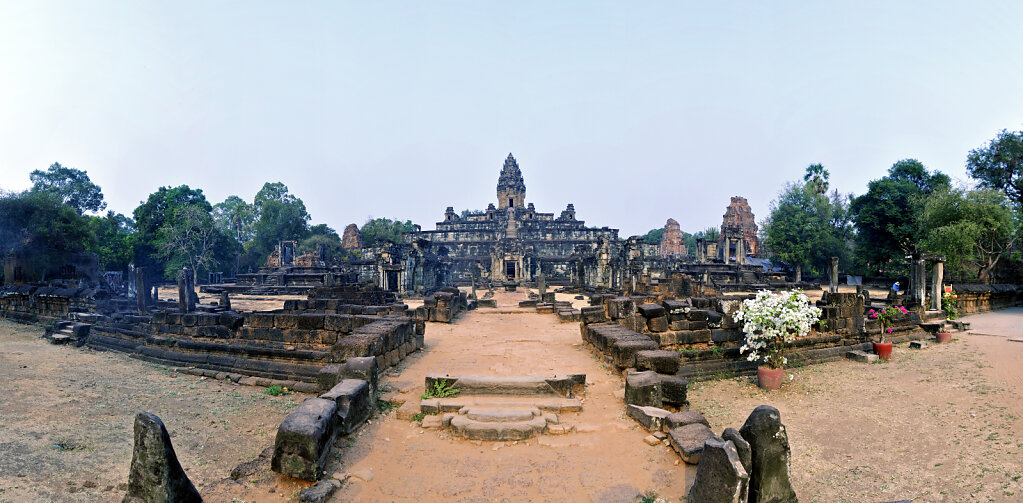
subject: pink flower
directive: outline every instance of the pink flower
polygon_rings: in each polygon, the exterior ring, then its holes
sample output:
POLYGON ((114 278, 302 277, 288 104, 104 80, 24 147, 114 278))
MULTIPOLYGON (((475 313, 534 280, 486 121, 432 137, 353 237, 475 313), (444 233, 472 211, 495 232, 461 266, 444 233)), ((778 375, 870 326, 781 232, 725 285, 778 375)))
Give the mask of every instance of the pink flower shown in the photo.
POLYGON ((869 316, 869 318, 874 319, 876 319, 878 317, 877 313, 873 313, 873 311, 869 316))
POLYGON ((893 333, 893 329, 891 328, 889 328, 885 331, 890 334, 893 333))
POLYGON ((908 310, 904 307, 903 306, 899 306, 900 311, 901 309, 902 314, 908 314, 908 310))

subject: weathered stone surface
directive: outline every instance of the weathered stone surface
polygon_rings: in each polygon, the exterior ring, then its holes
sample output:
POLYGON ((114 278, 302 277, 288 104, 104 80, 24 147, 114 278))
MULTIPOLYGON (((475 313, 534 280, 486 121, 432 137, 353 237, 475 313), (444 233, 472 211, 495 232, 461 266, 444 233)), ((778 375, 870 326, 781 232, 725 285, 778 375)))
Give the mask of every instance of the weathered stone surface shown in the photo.
POLYGON ((375 358, 371 357, 356 357, 349 358, 341 368, 339 376, 343 379, 360 379, 366 381, 369 385, 370 391, 373 396, 376 396, 378 391, 378 369, 375 358))
POLYGON ((320 398, 312 398, 306 400, 287 416, 279 427, 275 441, 274 453, 271 462, 271 468, 274 472, 305 480, 316 481, 327 459, 331 445, 336 433, 336 413, 337 405, 334 401, 320 398))
POLYGON ((302 491, 299 496, 299 501, 306 503, 322 503, 328 500, 335 490, 341 487, 341 481, 332 478, 323 480, 314 485, 302 491))
POLYGON ((724 243, 724 235, 726 229, 737 229, 743 237, 744 243, 744 248, 747 255, 757 255, 759 249, 757 235, 758 228, 755 222, 754 216, 746 198, 737 196, 733 196, 731 200, 726 212, 723 216, 722 231, 721 238, 719 238, 719 249, 724 243))
POLYGON ((374 406, 374 401, 370 392, 369 384, 365 380, 359 379, 343 379, 327 393, 322 394, 319 398, 337 402, 335 411, 339 432, 346 435, 351 433, 370 417, 374 406))
POLYGON ((752 412, 740 430, 740 434, 750 445, 752 453, 752 468, 750 472, 749 499, 750 503, 779 503, 796 502, 797 498, 789 479, 789 466, 790 450, 785 428, 780 419, 780 413, 776 408, 766 405, 761 405, 752 412))
POLYGON ((659 316, 661 317, 649 318, 647 321, 647 327, 650 332, 658 333, 665 332, 669 329, 669 325, 667 316, 659 316))
POLYGON ((911 341, 909 345, 910 349, 922 349, 926 347, 927 347, 928 343, 925 341, 911 341))
POLYGON ((686 407, 690 404, 687 399, 687 380, 682 376, 660 374, 661 385, 662 403, 673 405, 679 407, 686 407))
POLYGON ((643 350, 657 350, 660 346, 648 337, 638 337, 615 341, 609 348, 609 352, 618 368, 626 368, 635 367, 636 363, 636 353, 643 350))
POLYGON ((675 412, 666 417, 664 422, 666 431, 690 424, 702 424, 709 427, 709 423, 707 420, 701 413, 693 411, 682 411, 678 412, 675 412))
POLYGON ((202 498, 182 469, 174 451, 169 435, 162 421, 156 416, 147 412, 139 412, 135 418, 133 455, 130 467, 127 493, 123 499, 124 503, 181 503, 201 502, 202 498))
POLYGON ((357 248, 362 248, 363 245, 360 233, 357 224, 351 223, 345 227, 342 238, 342 248, 348 249, 357 248))
POLYGON ((668 432, 668 437, 673 448, 680 456, 685 463, 692 464, 697 464, 700 460, 700 456, 706 441, 715 437, 714 433, 705 425, 698 423, 683 426, 673 429, 668 432))
POLYGON ((624 396, 625 403, 640 406, 647 406, 660 408, 663 404, 661 394, 661 381, 660 377, 656 372, 650 371, 642 372, 630 372, 626 375, 625 398, 624 396))
POLYGON ((671 414, 669 411, 655 407, 639 406, 627 404, 627 414, 641 424, 648 430, 653 432, 662 430, 665 418, 671 414))
POLYGON ((644 350, 636 352, 636 366, 637 370, 652 370, 664 374, 673 374, 677 373, 681 365, 681 360, 680 356, 677 352, 668 350, 644 350))
POLYGON ((332 388, 341 380, 341 364, 331 364, 321 368, 317 374, 317 383, 320 389, 324 391, 330 390, 332 388))
POLYGON ((662 305, 658 304, 649 303, 640 305, 637 308, 640 314, 649 319, 653 318, 666 316, 666 310, 662 305))
POLYGON ((687 251, 684 242, 684 238, 679 223, 670 217, 666 222, 659 246, 659 255, 666 258, 671 257, 681 258, 687 256, 687 251))
POLYGON ((870 363, 874 362, 878 360, 878 355, 860 350, 854 350, 846 352, 846 358, 855 361, 865 363, 870 363))
POLYGON ((741 435, 737 429, 729 427, 724 430, 721 436, 724 439, 732 442, 735 448, 743 467, 747 474, 751 472, 752 468, 752 453, 750 445, 741 435))
POLYGON ((742 464, 734 444, 730 441, 718 439, 708 439, 705 443, 701 453, 696 475, 687 497, 685 501, 704 503, 743 503, 747 502, 749 476, 742 464))

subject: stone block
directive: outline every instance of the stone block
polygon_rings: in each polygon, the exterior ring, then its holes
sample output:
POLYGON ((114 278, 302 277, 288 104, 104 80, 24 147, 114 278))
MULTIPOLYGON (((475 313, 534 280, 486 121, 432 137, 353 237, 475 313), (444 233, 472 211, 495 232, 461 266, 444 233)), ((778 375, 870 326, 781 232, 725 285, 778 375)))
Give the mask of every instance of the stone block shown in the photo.
POLYGON ((378 389, 378 369, 375 358, 371 357, 355 357, 348 359, 340 369, 339 376, 343 379, 360 379, 366 381, 369 385, 371 393, 376 396, 378 389))
POLYGON ((648 303, 637 306, 638 312, 648 319, 662 317, 666 316, 667 312, 663 306, 659 304, 648 303))
POLYGON ((588 306, 582 308, 581 311, 582 321, 587 324, 592 323, 601 323, 607 321, 606 313, 603 306, 588 306))
POLYGON ((738 457, 745 471, 750 474, 752 467, 752 453, 750 445, 741 435, 737 429, 729 427, 724 430, 721 436, 724 440, 732 442, 737 452, 738 457))
POLYGON ((659 349, 659 345, 651 339, 644 337, 636 337, 617 341, 613 343, 609 349, 609 353, 618 368, 626 368, 635 367, 636 357, 637 352, 643 350, 654 350, 659 349))
POLYGON ((664 430, 670 430, 691 424, 702 424, 709 427, 709 423, 707 420, 701 413, 693 411, 682 411, 672 413, 664 419, 664 430))
POLYGON ((370 391, 369 383, 361 379, 343 379, 327 393, 322 394, 319 398, 334 401, 337 405, 335 412, 338 420, 339 432, 344 435, 352 433, 368 419, 374 409, 375 401, 370 391))
POLYGON ((689 403, 687 400, 687 381, 683 376, 659 374, 661 382, 662 403, 676 406, 677 407, 688 407, 689 403))
POLYGON ((748 492, 749 475, 741 462, 736 448, 733 442, 716 438, 711 438, 706 440, 700 454, 695 478, 686 498, 690 502, 726 502, 745 503, 748 492))
POLYGON ((680 331, 689 330, 689 321, 685 319, 676 319, 678 320, 673 320, 669 322, 669 329, 673 331, 680 331))
POLYGON ((715 343, 720 344, 728 342, 735 342, 743 340, 744 336, 743 333, 737 330, 725 329, 713 329, 711 332, 711 340, 715 343))
POLYGON ((641 424, 650 432, 661 431, 665 419, 671 412, 657 407, 641 406, 627 404, 627 414, 641 424))
POLYGON ((275 440, 274 452, 271 462, 271 469, 277 473, 309 481, 316 481, 327 459, 331 445, 336 435, 336 414, 337 404, 333 401, 320 398, 312 398, 304 401, 291 413, 286 417, 279 427, 275 440))
POLYGON ((677 373, 681 365, 681 360, 680 356, 677 352, 668 350, 641 350, 636 353, 636 368, 641 371, 650 370, 663 374, 673 374, 677 373))
POLYGON ((855 361, 865 363, 872 363, 878 360, 878 355, 860 350, 855 350, 846 352, 846 358, 855 361))
POLYGON ((202 498, 181 467, 173 448, 170 437, 162 421, 156 416, 147 412, 141 412, 136 415, 134 426, 134 447, 129 472, 127 493, 122 501, 129 503, 142 502, 165 502, 202 503, 202 498))
POLYGON ((274 316, 274 327, 280 329, 299 329, 299 315, 283 313, 276 313, 274 316))
POLYGON ((670 300, 665 300, 661 303, 669 315, 674 315, 685 314, 691 307, 687 301, 676 300, 672 300, 668 299, 670 300))
POLYGON ((320 390, 325 391, 329 390, 335 386, 341 379, 341 370, 342 366, 339 364, 330 364, 321 368, 317 374, 317 383, 320 390))
POLYGON ((691 321, 707 321, 708 317, 708 311, 701 309, 691 309, 688 313, 688 319, 691 321))
POLYGON ((195 327, 197 320, 197 315, 193 313, 186 313, 181 315, 181 326, 188 327, 195 327))
POLYGON ((672 447, 687 464, 698 464, 706 441, 712 439, 717 438, 709 427, 699 423, 695 423, 672 429, 668 433, 669 440, 672 447))
POLYGON ((660 317, 647 318, 647 327, 650 332, 659 333, 667 331, 669 327, 668 325, 667 316, 660 316, 660 317))
POLYGON ((701 330, 694 330, 678 332, 676 334, 677 340, 677 344, 684 345, 702 343, 706 343, 711 341, 712 333, 710 329, 705 329, 701 330))
POLYGON ((925 341, 911 341, 909 345, 910 349, 922 349, 926 347, 927 347, 928 343, 925 341))
POLYGON ((642 372, 628 372, 626 376, 625 397, 624 396, 625 403, 640 406, 645 406, 661 408, 663 404, 662 399, 660 376, 656 372, 650 371, 642 372))
POLYGON ((649 334, 650 339, 656 342, 658 346, 662 348, 676 345, 677 341, 677 336, 675 332, 669 332, 656 332, 649 334))
POLYGON ((298 316, 298 328, 306 330, 317 330, 324 329, 325 319, 324 321, 325 314, 305 313, 298 316))
POLYGON ((251 313, 247 315, 246 322, 250 328, 274 328, 274 315, 271 313, 251 313))

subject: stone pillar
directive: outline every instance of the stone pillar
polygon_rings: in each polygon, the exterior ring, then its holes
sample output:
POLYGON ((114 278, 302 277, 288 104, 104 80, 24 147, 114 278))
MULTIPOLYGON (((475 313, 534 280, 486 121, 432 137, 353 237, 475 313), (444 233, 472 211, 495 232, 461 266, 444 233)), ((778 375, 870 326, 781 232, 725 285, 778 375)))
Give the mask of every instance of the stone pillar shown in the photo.
POLYGON ((937 310, 942 310, 943 292, 943 261, 936 260, 932 266, 933 272, 932 303, 932 309, 937 310))
POLYGON ((745 238, 739 238, 736 245, 737 247, 736 260, 738 265, 744 265, 745 263, 746 250, 745 249, 745 238))
POLYGON ((701 238, 696 240, 697 245, 696 246, 697 250, 696 251, 696 258, 698 263, 704 263, 705 259, 705 255, 706 251, 704 239, 701 238))
POLYGON ((152 297, 151 297, 153 305, 157 305, 156 304, 159 300, 159 287, 155 285, 153 286, 152 287, 152 297))
POLYGON ((838 293, 838 271, 839 257, 830 257, 830 284, 829 291, 832 293, 838 293))
POLYGON ((723 258, 726 265, 730 264, 730 252, 731 244, 729 238, 725 237, 723 241, 724 245, 723 251, 721 253, 723 258))
POLYGON ((178 307, 180 312, 184 313, 189 311, 188 307, 190 302, 190 298, 187 292, 188 281, 187 277, 189 273, 186 267, 185 269, 179 270, 177 274, 178 298, 178 307))
POLYGON ((909 293, 910 298, 915 301, 918 306, 923 306, 925 301, 926 295, 925 261, 919 253, 914 253, 911 258, 912 261, 910 271, 910 276, 911 290, 909 293))
POLYGON ((134 273, 135 273, 136 293, 136 301, 138 313, 141 315, 148 313, 148 309, 150 290, 147 279, 147 269, 144 267, 136 267, 134 273))
POLYGON ((537 285, 538 291, 542 299, 545 293, 547 288, 545 275, 542 272, 537 275, 537 285))
POLYGON ((231 304, 229 295, 226 290, 220 293, 219 301, 219 305, 226 310, 231 311, 231 304))

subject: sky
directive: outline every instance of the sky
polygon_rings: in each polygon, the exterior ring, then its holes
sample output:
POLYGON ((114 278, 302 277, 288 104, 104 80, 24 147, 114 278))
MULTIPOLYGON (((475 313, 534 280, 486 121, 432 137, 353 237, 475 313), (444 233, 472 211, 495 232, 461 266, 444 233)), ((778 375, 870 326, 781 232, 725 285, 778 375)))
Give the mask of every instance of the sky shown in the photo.
POLYGON ((760 222, 786 182, 800 180, 807 165, 820 162, 830 171, 832 188, 860 195, 896 161, 910 157, 968 184, 964 163, 969 150, 984 146, 1000 129, 1023 130, 1023 2, 860 1, 580 2, 436 2, 92 1, 0 0, 0 188, 13 191, 30 187, 29 172, 57 163, 84 170, 102 189, 111 210, 128 214, 161 185, 200 187, 213 204, 235 194, 250 202, 263 183, 280 181, 305 202, 314 222, 339 229, 375 217, 409 219, 431 230, 447 208, 482 209, 494 201, 499 171, 509 151, 517 158, 527 186, 526 201, 557 215, 570 202, 588 225, 619 228, 623 237, 661 227, 670 216, 689 233, 719 224, 731 196, 745 196, 760 222))

